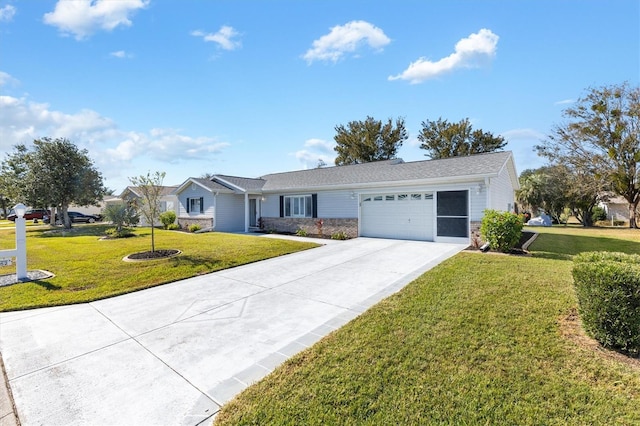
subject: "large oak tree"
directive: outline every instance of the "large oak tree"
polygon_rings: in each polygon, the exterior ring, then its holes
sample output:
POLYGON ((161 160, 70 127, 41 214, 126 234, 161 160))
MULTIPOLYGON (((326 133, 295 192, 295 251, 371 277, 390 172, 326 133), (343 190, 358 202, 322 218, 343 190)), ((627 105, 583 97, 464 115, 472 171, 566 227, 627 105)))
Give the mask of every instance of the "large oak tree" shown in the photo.
POLYGON ((334 148, 338 155, 335 160, 335 165, 344 165, 371 162, 396 158, 397 151, 408 137, 403 117, 396 119, 395 125, 390 117, 385 124, 369 116, 363 121, 351 121, 345 126, 341 124, 335 127, 336 133, 334 139, 338 145, 334 148))
POLYGON ((547 158, 551 164, 563 164, 572 169, 584 179, 593 181, 593 186, 610 190, 624 197, 629 204, 630 228, 637 228, 636 212, 640 199, 640 187, 638 179, 640 156, 640 88, 622 84, 589 89, 587 95, 579 99, 574 105, 563 112, 565 122, 555 126, 549 138, 536 148, 539 154, 547 158))
POLYGON ((421 143, 420 148, 428 151, 425 155, 432 159, 438 159, 499 151, 503 149, 507 143, 503 137, 499 136, 495 136, 490 132, 485 132, 479 129, 474 131, 468 117, 456 123, 451 123, 440 118, 435 121, 428 120, 421 122, 422 128, 417 138, 421 143))
POLYGON ((103 198, 105 190, 101 173, 95 168, 86 150, 80 150, 69 140, 62 138, 54 139, 46 137, 34 141, 32 146, 28 147, 23 144, 15 146, 14 152, 7 155, 2 165, 2 178, 11 192, 11 196, 15 202, 23 202, 33 207, 49 207, 60 209, 61 219, 66 228, 71 228, 71 223, 67 213, 69 205, 74 204, 82 206, 95 205, 103 198))

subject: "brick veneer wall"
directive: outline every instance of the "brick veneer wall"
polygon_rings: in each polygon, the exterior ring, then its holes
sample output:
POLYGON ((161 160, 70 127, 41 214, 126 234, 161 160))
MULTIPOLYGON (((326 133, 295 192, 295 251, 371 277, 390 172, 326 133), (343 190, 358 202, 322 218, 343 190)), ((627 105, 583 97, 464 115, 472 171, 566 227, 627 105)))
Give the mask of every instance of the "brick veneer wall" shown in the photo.
POLYGON ((470 245, 475 248, 479 248, 481 246, 486 242, 481 239, 480 233, 481 221, 470 221, 470 245))
POLYGON ((213 218, 182 218, 177 218, 177 222, 181 229, 188 229, 192 225, 197 224, 203 229, 209 228, 213 226, 213 218))
POLYGON ((350 238, 354 238, 358 236, 358 220, 354 218, 262 218, 262 224, 265 231, 270 231, 288 233, 294 233, 300 229, 304 230, 310 235, 316 235, 320 234, 320 228, 318 225, 318 221, 322 220, 322 234, 329 237, 334 234, 341 232, 345 233, 350 238))

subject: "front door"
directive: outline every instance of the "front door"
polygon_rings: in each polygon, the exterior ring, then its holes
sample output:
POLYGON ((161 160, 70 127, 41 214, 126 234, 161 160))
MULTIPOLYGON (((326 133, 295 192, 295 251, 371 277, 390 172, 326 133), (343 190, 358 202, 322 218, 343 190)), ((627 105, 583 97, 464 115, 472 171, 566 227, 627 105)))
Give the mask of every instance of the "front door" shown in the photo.
POLYGON ((257 227, 257 218, 258 212, 257 203, 257 199, 250 199, 249 202, 249 226, 252 227, 257 227))

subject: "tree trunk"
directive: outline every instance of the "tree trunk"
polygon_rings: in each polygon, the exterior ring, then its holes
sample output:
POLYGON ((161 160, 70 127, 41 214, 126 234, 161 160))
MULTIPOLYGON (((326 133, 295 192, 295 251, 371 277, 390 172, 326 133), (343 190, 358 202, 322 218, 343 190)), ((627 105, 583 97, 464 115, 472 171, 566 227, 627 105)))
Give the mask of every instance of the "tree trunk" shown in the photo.
POLYGON ((72 228, 72 224, 70 219, 68 215, 68 206, 62 204, 61 208, 62 222, 64 226, 65 229, 70 229, 72 228))
POLYGON ((629 227, 632 229, 636 229, 638 228, 636 220, 636 212, 638 204, 640 200, 640 198, 633 203, 629 203, 629 227))
POLYGON ((155 252, 155 248, 154 233, 154 224, 152 220, 151 227, 151 236, 152 252, 155 252))

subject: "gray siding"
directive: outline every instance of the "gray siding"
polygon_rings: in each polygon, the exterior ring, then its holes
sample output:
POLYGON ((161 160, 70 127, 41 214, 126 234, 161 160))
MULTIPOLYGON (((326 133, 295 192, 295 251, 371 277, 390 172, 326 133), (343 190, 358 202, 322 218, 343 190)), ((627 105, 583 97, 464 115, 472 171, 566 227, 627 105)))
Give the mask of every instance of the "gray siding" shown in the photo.
POLYGON ((203 217, 211 218, 214 214, 214 197, 212 193, 199 186, 195 186, 196 189, 188 188, 181 193, 178 198, 178 205, 175 211, 179 218, 205 218, 203 217), (187 212, 187 198, 199 198, 203 198, 204 213, 196 212, 187 212))
POLYGON ((490 208, 501 211, 505 211, 509 210, 513 211, 515 198, 515 192, 507 169, 505 166, 496 178, 491 178, 490 208))
POLYGON ((323 191, 318 193, 318 218, 358 218, 358 196, 351 197, 352 191, 323 191))
POLYGON ((216 198, 216 203, 215 230, 222 232, 240 232, 244 231, 245 219, 244 195, 228 194, 218 194, 216 198))

